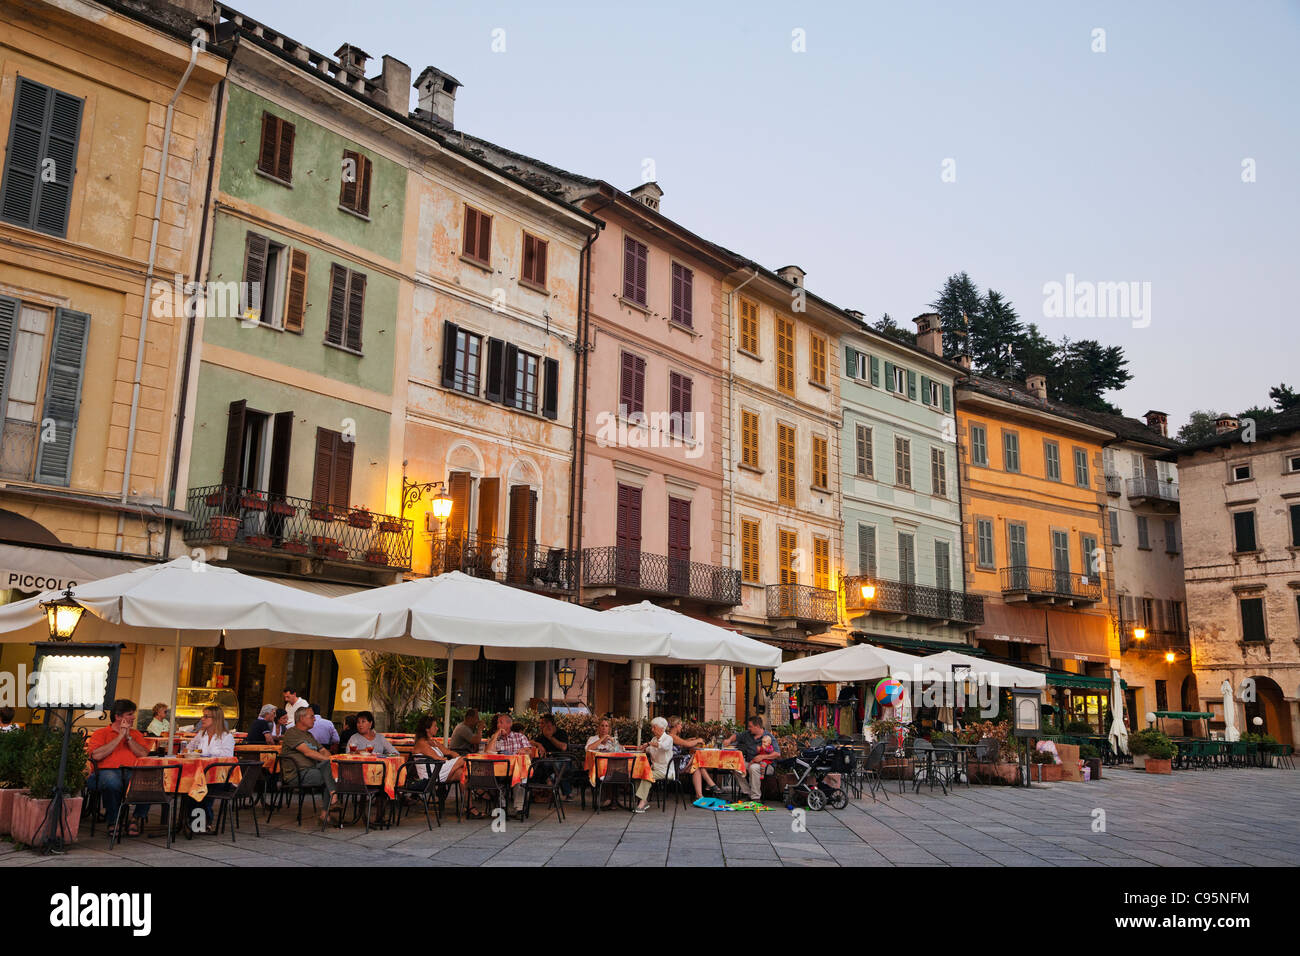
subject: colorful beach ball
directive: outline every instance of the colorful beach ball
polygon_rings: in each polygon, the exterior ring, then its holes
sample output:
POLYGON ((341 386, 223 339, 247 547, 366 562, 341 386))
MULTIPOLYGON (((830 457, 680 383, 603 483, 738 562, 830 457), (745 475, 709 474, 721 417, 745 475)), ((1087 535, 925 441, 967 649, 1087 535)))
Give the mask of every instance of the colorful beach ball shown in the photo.
POLYGON ((904 692, 904 688, 901 682, 892 678, 882 679, 876 686, 875 693, 875 700, 882 706, 895 707, 901 702, 904 692))

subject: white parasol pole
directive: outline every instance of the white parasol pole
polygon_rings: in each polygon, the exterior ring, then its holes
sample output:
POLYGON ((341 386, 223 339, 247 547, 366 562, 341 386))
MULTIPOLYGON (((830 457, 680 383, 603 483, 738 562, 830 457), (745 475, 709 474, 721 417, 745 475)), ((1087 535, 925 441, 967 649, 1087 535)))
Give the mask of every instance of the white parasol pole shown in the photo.
POLYGON ((176 712, 177 708, 181 643, 181 632, 179 627, 176 631, 176 638, 174 650, 174 668, 170 715, 168 731, 167 757, 173 756, 174 751, 174 740, 177 716, 176 712))
POLYGON ((449 744, 452 730, 450 723, 451 700, 452 692, 451 688, 455 646, 449 644, 447 654, 447 666, 444 691, 445 700, 443 734, 444 743, 449 744))

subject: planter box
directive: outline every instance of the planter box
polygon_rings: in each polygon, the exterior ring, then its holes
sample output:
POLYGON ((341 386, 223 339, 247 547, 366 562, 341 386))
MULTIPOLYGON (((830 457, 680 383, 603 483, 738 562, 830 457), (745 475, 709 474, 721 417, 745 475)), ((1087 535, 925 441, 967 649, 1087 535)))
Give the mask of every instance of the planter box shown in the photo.
POLYGON ((0 789, 0 836, 8 836, 12 830, 12 820, 16 799, 20 796, 25 797, 29 791, 25 789, 14 788, 10 789, 0 789))
POLYGON ((379 523, 379 530, 384 533, 401 533, 402 529, 402 525, 400 521, 384 520, 379 523))
POLYGON ((269 505, 271 514, 287 517, 291 517, 295 516, 297 512, 297 508, 293 505, 282 502, 273 502, 269 505))
POLYGON ((367 563, 375 565, 387 566, 389 563, 389 558, 386 552, 379 550, 367 551, 365 558, 367 563))
POLYGON ((348 524, 353 527, 361 529, 370 529, 373 525, 373 519, 370 513, 366 512, 351 512, 348 517, 348 524))
POLYGON ((207 506, 212 507, 221 507, 223 496, 222 492, 214 492, 207 495, 204 500, 207 506))
POLYGON ((328 560, 341 561, 348 561, 348 551, 340 547, 323 547, 317 550, 321 557, 328 560))
POLYGON ((324 522, 333 522, 334 516, 332 512, 327 509, 317 508, 312 508, 308 510, 311 519, 324 522))
POLYGON ((240 498, 241 507, 247 510, 258 511, 265 511, 267 508, 267 502, 265 498, 254 496, 245 495, 240 498))
POLYGON ((1038 782, 1048 783, 1053 782, 1060 782, 1062 779, 1062 764, 1048 763, 1046 764, 1031 764, 1031 779, 1038 782))
POLYGON ((308 553, 309 549, 308 545, 304 542, 298 541, 283 541, 280 546, 283 551, 293 554, 304 555, 308 553))
POLYGON ((255 547, 269 548, 273 546, 273 539, 267 535, 250 535, 245 537, 245 544, 255 547))
POLYGON ((318 551, 322 551, 337 548, 337 539, 323 536, 312 536, 311 541, 313 548, 318 551))
POLYGON ((236 539, 239 526, 239 519, 234 517, 215 516, 208 519, 208 534, 218 542, 229 543, 236 539))
POLYGON ((1004 762, 993 764, 972 762, 968 771, 972 782, 999 782, 1007 784, 1015 784, 1020 778, 1021 767, 1018 763, 1004 762))
POLYGON ((1132 756, 1134 769, 1144 769, 1148 757, 1144 754, 1133 754, 1132 756))
POLYGON ((1145 763, 1145 772, 1152 774, 1172 774, 1172 760, 1147 757, 1145 763))
MULTIPOLYGON (((11 833, 15 842, 30 846, 39 846, 49 833, 46 817, 52 801, 34 799, 24 793, 14 801, 11 833)), ((83 797, 64 797, 62 811, 64 820, 63 831, 68 842, 75 842, 78 836, 83 797)))

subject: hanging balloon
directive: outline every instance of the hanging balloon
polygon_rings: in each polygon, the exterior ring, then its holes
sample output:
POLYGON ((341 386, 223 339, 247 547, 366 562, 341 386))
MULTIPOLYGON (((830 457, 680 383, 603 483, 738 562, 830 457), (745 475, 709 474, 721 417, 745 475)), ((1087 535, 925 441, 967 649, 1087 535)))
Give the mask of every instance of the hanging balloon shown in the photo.
POLYGON ((901 682, 893 678, 885 678, 878 682, 875 689, 875 698, 880 707, 895 707, 902 701, 904 694, 904 688, 901 682))

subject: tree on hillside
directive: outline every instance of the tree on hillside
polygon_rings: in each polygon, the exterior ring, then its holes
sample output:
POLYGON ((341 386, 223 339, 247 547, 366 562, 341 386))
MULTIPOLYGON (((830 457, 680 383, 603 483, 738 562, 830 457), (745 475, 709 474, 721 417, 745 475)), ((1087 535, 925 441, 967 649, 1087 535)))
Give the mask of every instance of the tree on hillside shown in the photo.
POLYGON ((1126 369, 1127 361, 1121 348, 1115 346, 1105 347, 1095 340, 1084 339, 1072 342, 1067 338, 1062 340, 1055 353, 1055 366, 1049 378, 1049 393, 1053 399, 1095 411, 1122 414, 1121 410, 1100 397, 1105 392, 1121 388, 1133 375, 1126 369))
POLYGON ((982 374, 1009 379, 1017 377, 1019 357, 1024 344, 1021 340, 1023 329, 1013 305, 998 292, 990 289, 981 301, 979 310, 971 317, 969 343, 973 367, 982 374))
POLYGON ((1300 407, 1300 395, 1284 383, 1270 388, 1268 392, 1269 398, 1273 401, 1277 411, 1283 412, 1300 407))
POLYGON ((884 313, 880 319, 871 326, 872 329, 884 335, 906 344, 916 345, 916 335, 914 331, 909 330, 895 322, 888 313, 884 313))
POLYGON ((1176 440, 1185 444, 1194 444, 1214 438, 1216 431, 1215 421, 1221 417, 1221 413, 1209 410, 1194 410, 1189 415, 1188 420, 1179 430, 1176 436, 1176 440))
POLYGON ((944 356, 951 359, 965 351, 965 336, 961 333, 968 332, 968 323, 974 321, 982 310, 982 301, 979 291, 965 271, 948 277, 934 302, 929 306, 940 315, 942 323, 944 356))

